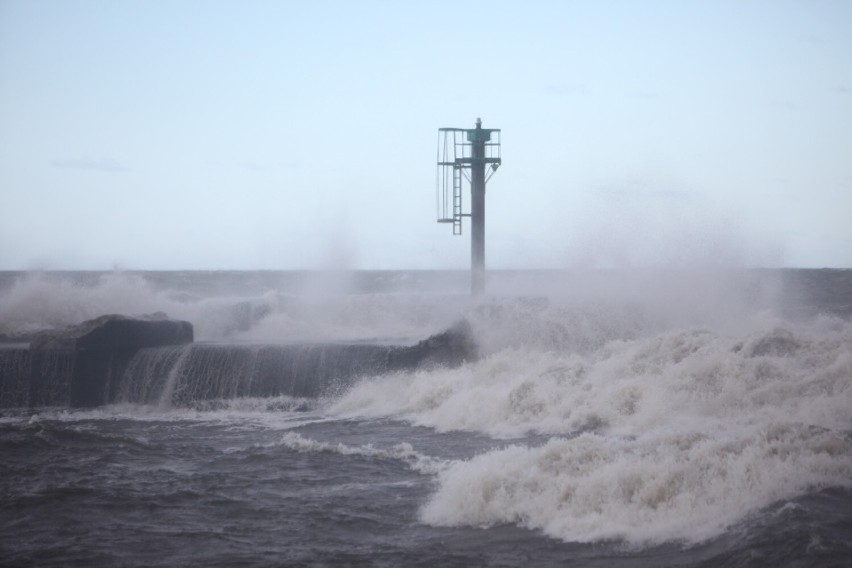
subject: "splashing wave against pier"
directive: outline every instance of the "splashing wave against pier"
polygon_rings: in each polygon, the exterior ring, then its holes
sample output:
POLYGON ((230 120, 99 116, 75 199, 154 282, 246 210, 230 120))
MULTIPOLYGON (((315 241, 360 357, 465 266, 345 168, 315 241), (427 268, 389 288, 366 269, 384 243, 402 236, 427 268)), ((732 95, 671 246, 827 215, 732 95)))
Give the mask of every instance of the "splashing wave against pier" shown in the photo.
MULTIPOLYGON (((7 401, 26 396, 6 378, 23 372, 27 341, 39 330, 70 326, 105 313, 143 314, 161 311, 195 325, 196 344, 145 348, 136 352, 104 407, 71 410, 57 398, 0 409, 0 487, 5 505, 0 513, 0 558, 10 565, 339 564, 370 565, 548 565, 570 562, 591 566, 720 565, 751 558, 764 565, 842 566, 852 553, 852 421, 852 275, 847 271, 742 271, 719 273, 496 273, 490 280, 491 296, 470 300, 465 276, 453 273, 363 273, 351 275, 345 287, 319 286, 317 274, 289 273, 8 274, 0 277, 0 397, 7 401), (478 356, 456 364, 391 365, 394 350, 412 347, 461 320, 466 321, 478 356)), ((44 373, 61 378, 68 364, 58 354, 44 373)))

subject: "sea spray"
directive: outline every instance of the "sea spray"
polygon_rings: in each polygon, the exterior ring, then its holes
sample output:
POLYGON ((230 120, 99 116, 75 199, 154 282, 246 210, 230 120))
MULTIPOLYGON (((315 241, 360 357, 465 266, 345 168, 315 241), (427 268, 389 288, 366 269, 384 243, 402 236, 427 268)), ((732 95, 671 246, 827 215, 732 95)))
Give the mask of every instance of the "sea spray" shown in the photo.
POLYGON ((529 433, 563 434, 590 428, 604 428, 616 434, 633 435, 658 428, 691 427, 720 423, 789 420, 835 429, 849 427, 852 399, 852 324, 843 322, 840 331, 826 333, 820 325, 800 324, 782 332, 775 326, 759 328, 744 336, 730 336, 699 329, 676 330, 632 341, 615 340, 588 354, 564 353, 521 347, 501 350, 463 368, 393 374, 362 381, 336 401, 329 411, 348 416, 392 416, 441 430, 472 430, 495 436, 521 436, 529 433), (799 345, 794 352, 763 352, 764 346, 777 342, 780 334, 799 345))
POLYGON ((9 287, 0 292, 0 334, 14 334, 29 333, 46 329, 60 329, 108 314, 138 315, 162 312, 173 318, 192 321, 199 339, 224 338, 249 327, 253 320, 259 319, 266 311, 262 298, 249 299, 236 297, 202 297, 192 294, 155 287, 150 279, 141 274, 120 272, 98 274, 84 273, 24 273, 14 280, 9 287))
POLYGON ((191 321, 199 341, 275 342, 344 341, 400 342, 416 340, 447 328, 469 307, 470 300, 467 296, 454 294, 409 294, 387 293, 337 294, 299 293, 298 286, 277 288, 273 279, 266 288, 259 284, 251 295, 240 287, 216 289, 214 296, 201 294, 175 275, 169 287, 158 286, 156 282, 166 277, 157 273, 112 272, 108 273, 20 273, 0 287, 0 335, 24 336, 46 329, 60 329, 110 313, 134 315, 162 312, 173 318, 191 321))

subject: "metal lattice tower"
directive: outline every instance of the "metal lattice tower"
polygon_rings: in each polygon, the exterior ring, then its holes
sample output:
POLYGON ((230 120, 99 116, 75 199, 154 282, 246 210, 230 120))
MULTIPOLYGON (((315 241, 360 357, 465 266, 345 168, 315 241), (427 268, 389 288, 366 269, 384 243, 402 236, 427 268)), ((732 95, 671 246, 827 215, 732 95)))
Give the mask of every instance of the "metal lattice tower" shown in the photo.
POLYGON ((462 218, 471 217, 471 293, 478 296, 485 290, 485 184, 502 163, 500 129, 483 129, 481 119, 477 118, 475 129, 439 128, 437 167, 437 219, 439 223, 451 223, 454 235, 462 235, 462 218), (463 198, 465 181, 470 187, 470 208, 466 213, 463 206, 463 198))

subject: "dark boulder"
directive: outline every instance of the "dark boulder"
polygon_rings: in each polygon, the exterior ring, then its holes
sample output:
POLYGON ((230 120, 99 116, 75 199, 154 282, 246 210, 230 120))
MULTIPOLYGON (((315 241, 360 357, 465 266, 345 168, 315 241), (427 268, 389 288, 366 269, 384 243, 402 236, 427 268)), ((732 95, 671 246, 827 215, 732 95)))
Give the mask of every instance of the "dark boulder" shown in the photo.
POLYGON ((412 346, 398 348, 391 354, 389 363, 391 368, 402 369, 413 369, 421 367, 442 366, 456 367, 466 362, 475 360, 478 356, 478 349, 473 337, 470 325, 467 321, 462 320, 443 332, 434 335, 412 346))
POLYGON ((135 351, 142 348, 185 344, 193 342, 193 327, 189 322, 169 319, 164 313, 158 313, 137 317, 129 317, 121 315, 105 315, 62 330, 52 330, 39 332, 31 339, 30 350, 45 350, 68 349, 77 351, 130 350, 135 351))
POLYGON ((30 353, 32 361, 32 374, 30 386, 30 405, 38 405, 47 403, 79 407, 97 406, 109 402, 129 362, 140 349, 185 344, 193 342, 193 328, 189 322, 169 319, 165 314, 159 313, 133 318, 120 315, 107 315, 58 331, 47 331, 36 334, 30 344, 30 353), (71 370, 58 374, 69 378, 65 380, 44 371, 57 365, 53 361, 66 361, 71 370))

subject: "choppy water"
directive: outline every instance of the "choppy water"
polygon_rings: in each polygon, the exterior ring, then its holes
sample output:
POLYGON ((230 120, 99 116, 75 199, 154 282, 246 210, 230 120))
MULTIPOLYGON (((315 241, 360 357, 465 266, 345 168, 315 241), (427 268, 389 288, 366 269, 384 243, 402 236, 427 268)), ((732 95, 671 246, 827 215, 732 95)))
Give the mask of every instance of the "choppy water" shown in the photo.
POLYGON ((160 311, 193 321, 201 339, 246 343, 301 339, 404 342, 422 338, 463 317, 470 321, 484 357, 461 367, 364 377, 350 388, 315 399, 272 398, 195 401, 182 406, 125 404, 83 411, 54 408, 4 410, 0 423, 0 564, 52 566, 179 565, 600 566, 851 566, 852 550, 852 273, 841 271, 754 271, 732 273, 498 274, 492 282, 492 295, 476 303, 464 296, 464 275, 448 273, 361 273, 344 279, 295 273, 5 274, 0 280, 0 333, 13 337, 36 329, 65 325, 108 312, 141 313, 160 311))

